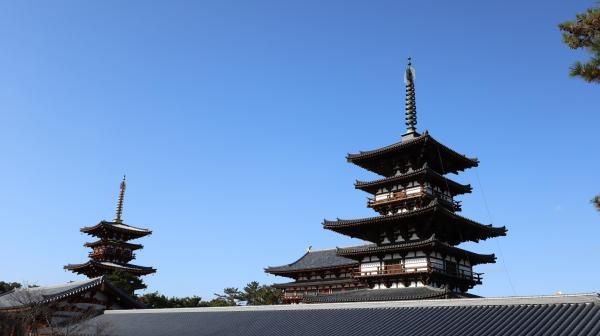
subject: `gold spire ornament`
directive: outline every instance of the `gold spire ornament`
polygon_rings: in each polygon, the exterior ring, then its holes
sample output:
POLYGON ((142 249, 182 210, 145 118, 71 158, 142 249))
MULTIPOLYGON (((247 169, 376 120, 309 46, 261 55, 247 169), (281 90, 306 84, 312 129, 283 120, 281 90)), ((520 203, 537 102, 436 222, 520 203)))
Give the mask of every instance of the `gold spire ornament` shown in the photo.
POLYGON ((116 212, 114 220, 115 223, 122 223, 122 217, 121 219, 122 214, 124 198, 124 196, 126 188, 126 176, 124 175, 122 180, 120 184, 120 190, 118 199, 117 203, 116 212))

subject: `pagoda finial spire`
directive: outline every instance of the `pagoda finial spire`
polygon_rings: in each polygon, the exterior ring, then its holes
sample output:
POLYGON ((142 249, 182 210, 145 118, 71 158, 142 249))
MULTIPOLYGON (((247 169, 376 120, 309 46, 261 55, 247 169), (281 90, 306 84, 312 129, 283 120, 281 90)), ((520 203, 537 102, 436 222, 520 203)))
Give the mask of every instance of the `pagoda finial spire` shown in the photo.
POLYGON ((405 116, 406 132, 403 136, 403 138, 408 136, 409 138, 417 134, 416 129, 417 119, 416 110, 415 87, 414 83, 415 77, 415 71, 412 65, 411 59, 409 56, 407 67, 405 73, 404 80, 406 88, 405 107, 405 116))
POLYGON ((122 217, 121 219, 122 214, 124 197, 125 192, 126 188, 126 176, 124 175, 122 180, 120 184, 120 190, 118 199, 117 203, 116 212, 114 220, 115 223, 122 223, 122 217))

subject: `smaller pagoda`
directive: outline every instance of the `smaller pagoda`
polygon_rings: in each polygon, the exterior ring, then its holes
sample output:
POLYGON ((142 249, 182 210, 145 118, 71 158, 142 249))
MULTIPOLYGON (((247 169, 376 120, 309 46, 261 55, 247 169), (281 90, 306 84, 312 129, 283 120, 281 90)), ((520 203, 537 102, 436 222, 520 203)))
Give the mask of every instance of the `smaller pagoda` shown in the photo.
MULTIPOLYGON (((126 187, 126 181, 124 176, 121 182, 115 217, 113 221, 102 221, 94 226, 82 228, 80 231, 99 239, 97 241, 85 243, 84 246, 91 248, 93 250, 89 254, 90 260, 82 264, 71 264, 64 266, 64 269, 93 278, 109 274, 118 271, 129 274, 135 277, 151 274, 156 272, 155 268, 135 265, 130 263, 135 257, 134 251, 143 248, 143 245, 128 242, 131 240, 143 237, 152 234, 150 230, 131 226, 123 223, 121 216, 122 216, 123 204, 126 187)), ((135 289, 143 289, 143 284, 136 287, 135 289)))

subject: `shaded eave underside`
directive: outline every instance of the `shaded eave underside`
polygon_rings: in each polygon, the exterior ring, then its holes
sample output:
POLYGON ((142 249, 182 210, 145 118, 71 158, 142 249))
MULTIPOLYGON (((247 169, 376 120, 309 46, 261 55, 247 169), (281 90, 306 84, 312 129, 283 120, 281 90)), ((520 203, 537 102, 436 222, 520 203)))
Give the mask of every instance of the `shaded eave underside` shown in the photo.
POLYGON ((327 279, 321 280, 301 281, 297 281, 285 283, 273 284, 272 286, 276 288, 288 288, 301 287, 324 286, 330 286, 334 285, 343 284, 359 283, 358 281, 352 278, 346 278, 342 279, 327 279))
POLYGON ((132 250, 142 249, 144 245, 131 243, 121 241, 109 240, 97 240, 97 241, 85 243, 84 246, 87 247, 92 247, 108 245, 113 245, 120 246, 128 248, 132 250))
POLYGON ((437 247, 448 252, 449 255, 467 256, 473 265, 487 263, 494 263, 496 258, 494 254, 480 254, 462 249, 437 240, 434 236, 433 236, 428 239, 414 242, 408 242, 379 246, 373 244, 344 248, 338 248, 337 253, 341 256, 349 258, 382 253, 391 253, 399 251, 411 251, 426 247, 430 247, 434 249, 437 247))
POLYGON ((507 231, 505 227, 494 227, 491 225, 484 225, 451 212, 444 207, 439 205, 438 201, 434 201, 431 205, 415 210, 409 211, 404 213, 349 220, 339 219, 334 221, 324 220, 323 225, 325 228, 333 231, 340 229, 356 227, 373 224, 382 223, 389 223, 394 221, 418 217, 424 215, 437 213, 442 215, 457 222, 463 223, 483 231, 493 236, 501 236, 505 235, 507 231))
POLYGON ((134 227, 126 224, 106 221, 102 221, 94 226, 88 227, 84 227, 80 229, 81 232, 86 233, 91 235, 95 235, 102 232, 109 232, 113 231, 129 235, 129 236, 137 238, 145 236, 151 234, 152 232, 151 230, 140 228, 134 227))
POLYGON ((385 157, 390 154, 401 151, 408 150, 412 147, 420 145, 425 143, 435 145, 439 150, 441 156, 446 155, 448 159, 456 160, 458 166, 454 167, 445 167, 447 172, 454 172, 461 170, 478 166, 479 161, 475 158, 470 158, 455 151, 437 141, 427 133, 425 133, 414 138, 405 141, 401 141, 387 146, 372 150, 364 151, 354 154, 348 154, 346 158, 350 162, 368 170, 374 171, 375 173, 379 173, 371 168, 370 162, 377 159, 385 157))
POLYGON ((412 172, 396 176, 384 178, 372 181, 361 181, 357 180, 355 183, 355 188, 373 194, 375 194, 379 188, 387 186, 392 183, 397 183, 405 181, 412 181, 419 176, 427 176, 441 183, 440 187, 444 189, 449 188, 452 194, 455 195, 467 193, 470 193, 472 189, 470 185, 464 185, 447 178, 429 168, 421 168, 412 172))
MULTIPOLYGON (((332 303, 355 302, 391 301, 417 300, 441 298, 450 298, 465 297, 460 294, 455 293, 441 289, 428 286, 422 287, 415 287, 392 289, 383 289, 379 290, 371 289, 366 289, 342 292, 333 294, 305 297, 304 300, 307 303, 332 303)), ((466 294, 472 297, 470 294, 466 294)))
POLYGON ((123 265, 114 265, 106 264, 93 260, 87 262, 82 264, 69 264, 63 267, 64 269, 76 272, 86 273, 86 270, 98 268, 102 269, 115 270, 120 270, 136 274, 145 275, 155 273, 157 270, 151 267, 147 267, 129 264, 123 265))

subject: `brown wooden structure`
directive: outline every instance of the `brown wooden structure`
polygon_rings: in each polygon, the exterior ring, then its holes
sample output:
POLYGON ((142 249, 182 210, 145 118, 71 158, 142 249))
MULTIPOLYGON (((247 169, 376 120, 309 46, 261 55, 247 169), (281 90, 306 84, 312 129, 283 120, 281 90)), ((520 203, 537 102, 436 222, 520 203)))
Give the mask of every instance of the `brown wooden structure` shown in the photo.
POLYGON ((103 277, 56 285, 24 288, 15 289, 5 293, 0 293, 0 336, 33 335, 52 335, 75 334, 77 330, 77 324, 101 314, 106 310, 119 309, 135 309, 146 308, 143 304, 112 284, 103 277))
MULTIPOLYGON (((372 181, 356 181, 355 188, 370 193, 366 204, 379 215, 373 217, 345 220, 324 220, 324 228, 347 236, 368 241, 367 245, 337 249, 337 256, 355 260, 356 264, 350 276, 363 286, 376 290, 394 289, 394 297, 405 300, 400 289, 422 287, 422 297, 439 297, 439 291, 443 290, 445 297, 462 297, 470 288, 482 282, 481 274, 474 272, 473 266, 484 263, 494 263, 496 258, 493 254, 479 254, 458 248, 459 244, 469 241, 473 242, 506 235, 506 227, 496 227, 485 225, 459 215, 461 204, 454 197, 471 192, 471 186, 456 182, 445 176, 450 173, 456 174, 478 165, 478 160, 458 153, 433 138, 428 132, 418 133, 416 126, 416 105, 414 79, 414 70, 410 62, 405 73, 406 95, 406 131, 399 142, 377 149, 347 155, 347 161, 380 176, 372 181)), ((343 293, 334 295, 343 302, 343 293)))
POLYGON ((94 226, 81 228, 81 232, 85 233, 98 238, 96 241, 83 244, 93 250, 88 255, 90 260, 85 263, 79 264, 70 264, 63 267, 66 269, 81 274, 91 278, 109 274, 115 271, 119 271, 130 274, 137 277, 157 272, 154 268, 135 265, 130 263, 135 257, 134 251, 141 249, 142 245, 128 242, 131 240, 143 237, 152 234, 150 230, 136 227, 125 224, 122 220, 122 215, 124 196, 126 185, 125 176, 120 185, 120 190, 114 221, 102 221, 94 226))
POLYGON ((265 271, 271 274, 292 278, 294 282, 276 284, 273 286, 282 290, 282 299, 284 303, 299 303, 308 297, 313 296, 332 294, 357 289, 364 288, 364 284, 352 277, 352 273, 359 263, 349 258, 338 256, 336 249, 322 250, 313 251, 310 247, 305 254, 296 261, 288 265, 279 266, 266 268, 265 271))

